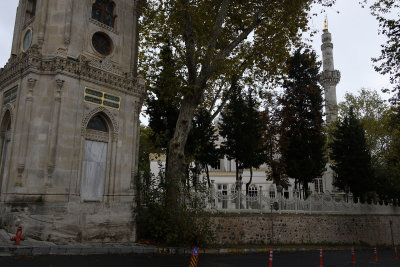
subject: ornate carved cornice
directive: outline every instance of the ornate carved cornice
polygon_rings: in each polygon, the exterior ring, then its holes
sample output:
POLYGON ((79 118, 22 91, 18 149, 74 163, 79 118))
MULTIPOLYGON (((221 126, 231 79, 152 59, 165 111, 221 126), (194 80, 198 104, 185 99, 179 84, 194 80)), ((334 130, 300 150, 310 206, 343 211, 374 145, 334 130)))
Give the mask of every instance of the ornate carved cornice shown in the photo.
POLYGON ((138 97, 144 97, 146 91, 146 87, 142 80, 134 78, 128 73, 124 73, 120 71, 109 71, 109 66, 105 69, 104 65, 93 66, 87 58, 83 56, 76 58, 65 57, 60 55, 45 58, 38 54, 37 47, 33 46, 28 51, 28 53, 24 53, 17 57, 11 57, 3 69, 0 69, 0 90, 7 86, 11 82, 23 75, 24 77, 28 72, 52 74, 61 73, 96 83, 98 83, 129 95, 134 95, 138 97))

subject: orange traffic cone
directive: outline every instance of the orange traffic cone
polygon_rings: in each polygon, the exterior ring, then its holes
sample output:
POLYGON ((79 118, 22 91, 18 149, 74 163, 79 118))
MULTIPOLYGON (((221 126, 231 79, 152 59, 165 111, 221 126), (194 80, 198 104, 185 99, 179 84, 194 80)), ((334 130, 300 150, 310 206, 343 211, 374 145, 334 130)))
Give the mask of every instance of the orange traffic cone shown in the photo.
POLYGON ((397 248, 395 245, 395 259, 398 260, 397 248))
POLYGON ((323 267, 323 259, 322 248, 320 248, 320 260, 319 267, 323 267))
POLYGON ((355 254, 354 247, 351 248, 352 258, 352 264, 353 264, 357 263, 355 261, 355 254))
POLYGON ((270 249, 269 260, 269 267, 272 267, 273 265, 272 266, 273 262, 273 249, 270 249))
POLYGON ((374 258, 375 262, 378 262, 377 250, 375 246, 374 248, 374 258))

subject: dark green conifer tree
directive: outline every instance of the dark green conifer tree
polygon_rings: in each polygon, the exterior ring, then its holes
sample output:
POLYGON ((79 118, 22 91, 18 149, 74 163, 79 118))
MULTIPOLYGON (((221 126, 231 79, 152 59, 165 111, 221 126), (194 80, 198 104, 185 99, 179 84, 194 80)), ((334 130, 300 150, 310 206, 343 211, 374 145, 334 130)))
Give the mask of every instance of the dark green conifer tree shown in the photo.
POLYGON ((232 90, 229 96, 229 100, 224 109, 221 113, 221 120, 219 123, 219 133, 224 139, 221 146, 221 150, 222 154, 226 156, 229 160, 235 160, 236 174, 236 181, 241 181, 242 177, 239 176, 239 170, 245 167, 242 161, 242 156, 244 153, 245 148, 244 147, 243 137, 248 131, 244 128, 245 106, 244 96, 242 92, 242 88, 237 84, 232 84, 232 90))
POLYGON ((337 125, 333 132, 333 141, 329 144, 330 152, 330 157, 333 162, 332 168, 335 173, 335 180, 334 185, 345 191, 351 191, 355 197, 363 197, 364 194, 374 189, 374 176, 371 161, 371 156, 366 143, 365 131, 359 119, 357 119, 352 109, 350 109, 349 114, 344 117, 337 125))
POLYGON ((246 185, 246 193, 248 193, 248 189, 252 182, 253 168, 258 168, 261 164, 265 162, 265 149, 263 141, 263 136, 266 129, 265 125, 263 123, 262 115, 259 109, 260 104, 253 90, 249 88, 246 98, 245 106, 244 123, 243 127, 246 131, 243 136, 243 140, 245 147, 244 153, 242 157, 242 161, 245 168, 250 168, 250 178, 246 185))
MULTIPOLYGON (((192 125, 192 129, 188 137, 188 141, 185 148, 185 155, 190 158, 186 162, 194 162, 194 168, 192 171, 195 177, 203 170, 206 172, 208 186, 212 185, 210 182, 209 171, 208 166, 213 164, 219 160, 220 156, 220 152, 215 143, 217 141, 218 137, 215 126, 213 124, 212 117, 209 111, 201 107, 197 111, 193 120, 192 125)), ((197 180, 194 180, 194 184, 196 184, 197 180)))
POLYGON ((168 149, 168 144, 174 133, 176 122, 178 117, 181 98, 182 85, 178 76, 178 72, 175 61, 172 55, 172 51, 168 40, 160 53, 160 60, 158 64, 159 66, 160 72, 155 79, 155 83, 153 87, 150 88, 150 93, 148 96, 146 101, 147 105, 147 110, 146 112, 149 117, 149 127, 153 130, 152 141, 165 151, 168 149))
POLYGON ((246 185, 246 192, 248 192, 248 188, 252 181, 252 168, 258 167, 265 161, 264 154, 263 140, 262 138, 264 129, 257 99, 252 90, 249 90, 247 95, 243 94, 242 89, 239 85, 235 84, 229 97, 229 101, 221 115, 222 121, 219 125, 220 134, 224 139, 221 149, 222 153, 227 156, 228 159, 235 160, 236 166, 236 180, 240 182, 242 178, 239 174, 239 169, 250 168, 250 179, 246 185))
POLYGON ((304 191, 305 197, 308 197, 308 183, 312 182, 315 178, 320 177, 325 169, 326 161, 325 149, 324 148, 326 138, 323 132, 322 105, 323 101, 321 94, 322 90, 318 83, 319 64, 316 61, 316 56, 314 51, 298 49, 291 58, 287 61, 288 69, 288 74, 283 85, 285 90, 283 97, 279 100, 282 107, 280 116, 282 120, 280 138, 279 142, 281 147, 282 159, 286 168, 286 173, 289 177, 294 178, 297 183, 301 184, 304 191))

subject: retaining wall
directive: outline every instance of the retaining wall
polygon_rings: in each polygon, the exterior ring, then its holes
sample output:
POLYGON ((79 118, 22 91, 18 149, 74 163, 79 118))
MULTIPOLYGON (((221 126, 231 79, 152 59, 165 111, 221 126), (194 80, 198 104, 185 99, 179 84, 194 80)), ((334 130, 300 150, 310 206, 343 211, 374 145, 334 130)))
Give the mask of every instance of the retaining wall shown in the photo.
POLYGON ((17 226, 22 226, 24 235, 48 241, 75 242, 89 241, 94 242, 132 242, 136 239, 134 223, 132 213, 132 203, 94 203, 0 203, 0 227, 1 227, 12 233, 16 231, 17 226))
MULTIPOLYGON (((365 243, 373 245, 392 245, 392 240, 390 222, 392 220, 393 237, 395 245, 400 243, 400 215, 336 215, 300 214, 273 214, 273 242, 280 244, 314 244, 318 243, 337 244, 365 243)), ((215 243, 222 245, 255 244, 270 244, 272 237, 272 230, 271 214, 240 213, 242 214, 230 213, 228 214, 215 214, 212 218, 214 223, 215 243)))

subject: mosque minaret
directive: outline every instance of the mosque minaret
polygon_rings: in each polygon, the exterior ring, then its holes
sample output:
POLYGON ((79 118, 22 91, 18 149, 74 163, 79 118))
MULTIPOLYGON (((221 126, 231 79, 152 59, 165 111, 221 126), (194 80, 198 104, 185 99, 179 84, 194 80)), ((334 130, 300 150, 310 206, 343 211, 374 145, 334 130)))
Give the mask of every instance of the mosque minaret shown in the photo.
POLYGON ((328 30, 327 18, 325 22, 322 38, 322 44, 321 46, 323 62, 323 70, 320 76, 320 82, 324 88, 325 96, 325 107, 326 119, 327 125, 336 120, 337 114, 337 105, 336 90, 336 86, 339 82, 341 76, 339 71, 334 69, 333 50, 333 46, 332 41, 331 34, 328 30))

